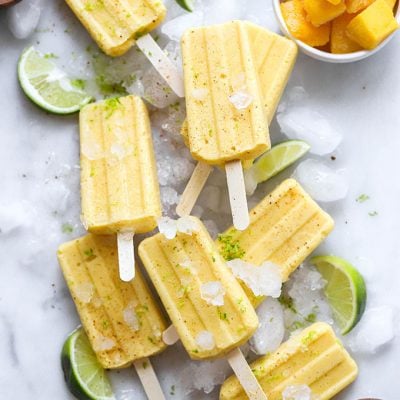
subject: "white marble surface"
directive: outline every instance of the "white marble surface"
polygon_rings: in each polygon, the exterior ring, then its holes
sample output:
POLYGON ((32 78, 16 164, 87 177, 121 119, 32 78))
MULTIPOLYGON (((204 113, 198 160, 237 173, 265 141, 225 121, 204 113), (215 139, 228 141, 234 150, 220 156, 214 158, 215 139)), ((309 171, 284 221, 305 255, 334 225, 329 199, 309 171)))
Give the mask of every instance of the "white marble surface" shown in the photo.
MULTIPOLYGON (((78 149, 77 116, 61 117, 48 115, 31 104, 21 92, 16 77, 17 58, 25 46, 35 43, 42 51, 57 53, 59 65, 68 67, 76 61, 76 54, 83 53, 90 40, 61 0, 46 0, 38 32, 24 41, 14 39, 6 28, 4 11, 0 11, 0 175, 2 184, 0 194, 0 246, 2 257, 0 268, 0 399, 72 399, 66 389, 60 366, 59 353, 65 337, 79 322, 56 261, 56 249, 59 244, 83 233, 79 226, 78 149), (75 226, 72 235, 61 231, 65 222, 75 226)), ((322 157, 334 168, 343 169, 351 186, 346 200, 325 205, 336 221, 336 229, 319 251, 331 252, 349 259, 366 275, 369 293, 369 307, 387 306, 398 307, 400 275, 400 214, 399 210, 400 182, 398 175, 400 168, 400 81, 399 77, 400 42, 398 36, 378 54, 364 61, 350 65, 329 65, 300 56, 289 86, 302 85, 311 96, 307 104, 324 114, 344 135, 343 142, 335 152, 336 161, 331 161, 330 155, 322 157), (359 205, 355 200, 362 192, 371 196, 369 201, 359 205), (372 210, 379 213, 373 217, 368 215, 372 210)), ((395 339, 374 355, 355 355, 360 367, 360 376, 357 382, 337 398, 349 400, 365 397, 378 397, 385 400, 398 400, 400 391, 399 368, 400 355, 399 338, 395 339)), ((169 398, 184 398, 177 394, 170 395, 172 385, 178 382, 188 360, 181 350, 173 348, 155 359, 154 363, 169 398)), ((270 0, 249 0, 243 16, 257 15, 260 22, 273 28, 275 24, 269 12, 270 0)), ((138 388, 136 394, 119 390, 119 399, 145 398, 138 388)), ((210 396, 197 392, 185 398, 217 399, 215 390, 210 396)), ((280 138, 278 125, 274 122, 271 129, 273 140, 280 138)), ((137 386, 134 372, 125 372, 126 379, 134 378, 128 385, 137 386)), ((271 189, 283 176, 265 185, 265 190, 271 189)))

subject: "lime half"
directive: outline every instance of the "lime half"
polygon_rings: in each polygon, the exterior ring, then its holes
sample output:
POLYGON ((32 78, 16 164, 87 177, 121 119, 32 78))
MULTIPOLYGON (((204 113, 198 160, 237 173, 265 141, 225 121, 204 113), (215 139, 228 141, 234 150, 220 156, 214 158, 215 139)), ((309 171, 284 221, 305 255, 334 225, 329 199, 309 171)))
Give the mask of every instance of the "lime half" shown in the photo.
POLYGON ((79 400, 115 400, 111 386, 104 370, 97 360, 96 356, 91 347, 88 339, 82 328, 79 328, 71 333, 64 344, 61 356, 62 367, 67 385, 71 393, 79 400))
POLYGON ((310 147, 308 143, 300 140, 289 140, 276 145, 257 159, 251 167, 251 168, 245 171, 246 190, 248 195, 253 194, 256 189, 258 184, 266 181, 279 173, 294 163, 309 151, 310 147))
POLYGON ((338 324, 341 329, 341 333, 344 335, 350 332, 357 324, 360 320, 365 310, 367 295, 365 282, 362 276, 357 269, 344 259, 334 256, 318 256, 311 259, 311 263, 317 268, 327 282, 325 289, 325 294, 332 310, 334 319, 338 324))
POLYGON ((30 100, 40 107, 49 112, 56 114, 70 114, 79 111, 82 106, 92 101, 92 97, 86 93, 76 85, 74 85, 74 81, 67 77, 65 73, 56 67, 56 65, 33 47, 29 47, 21 54, 18 65, 18 78, 21 86, 24 92, 30 100))
POLYGON ((194 4, 193 0, 176 0, 177 4, 187 11, 192 12, 194 8, 194 4))

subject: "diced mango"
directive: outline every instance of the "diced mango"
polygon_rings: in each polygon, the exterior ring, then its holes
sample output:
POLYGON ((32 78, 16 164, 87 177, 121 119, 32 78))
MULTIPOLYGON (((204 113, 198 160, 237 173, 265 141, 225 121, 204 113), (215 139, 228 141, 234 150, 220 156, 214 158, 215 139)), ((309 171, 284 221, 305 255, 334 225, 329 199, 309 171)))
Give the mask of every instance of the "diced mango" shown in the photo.
POLYGON ((346 11, 346 6, 344 0, 342 0, 336 5, 331 3, 326 0, 303 0, 303 4, 307 15, 307 19, 315 26, 319 26, 331 21, 342 14, 346 11))
MULTIPOLYGON (((356 13, 366 8, 374 2, 376 0, 346 0, 346 5, 348 14, 349 13, 356 13)), ((398 0, 386 0, 386 1, 391 9, 393 10, 397 1, 398 0)))
POLYGON ((398 23, 394 17, 393 12, 386 0, 377 0, 369 6, 352 20, 347 27, 346 32, 347 36, 352 40, 356 42, 365 49, 371 50, 378 46, 379 44, 399 27, 398 23))
POLYGON ((316 27, 306 20, 306 14, 301 0, 289 0, 281 4, 281 11, 290 32, 296 39, 300 40, 309 45, 314 47, 317 46, 322 46, 329 43, 331 24, 326 24, 319 27, 316 27))
POLYGON ((332 24, 331 38, 330 49, 331 53, 336 54, 345 54, 357 51, 363 49, 360 45, 349 38, 346 34, 346 29, 349 23, 355 18, 356 14, 352 14, 344 13, 333 21, 332 24))

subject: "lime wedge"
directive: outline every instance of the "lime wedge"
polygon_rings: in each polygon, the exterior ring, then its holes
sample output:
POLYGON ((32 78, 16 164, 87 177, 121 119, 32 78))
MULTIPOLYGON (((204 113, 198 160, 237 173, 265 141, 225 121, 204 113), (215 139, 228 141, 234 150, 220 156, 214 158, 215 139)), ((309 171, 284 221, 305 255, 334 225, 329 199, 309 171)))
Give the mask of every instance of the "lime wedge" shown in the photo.
POLYGON ((176 0, 177 4, 187 11, 192 12, 194 8, 194 4, 193 0, 176 0))
POLYGON ((311 259, 311 263, 317 268, 327 282, 325 289, 325 294, 332 310, 333 316, 335 320, 341 329, 341 333, 344 335, 350 332, 357 324, 360 320, 365 310, 367 295, 365 282, 362 276, 357 269, 344 259, 334 256, 318 256, 311 259))
POLYGON ((258 184, 266 181, 285 169, 299 159, 309 151, 310 147, 306 142, 299 140, 289 140, 276 145, 257 159, 251 167, 245 171, 245 175, 246 191, 248 195, 252 195, 256 189, 258 184))
POLYGON ((78 400, 115 400, 111 386, 104 370, 97 360, 96 356, 91 347, 88 339, 83 329, 79 328, 71 333, 64 344, 62 350, 61 359, 65 380, 70 391, 78 400))
POLYGON ((18 65, 18 78, 21 86, 24 92, 31 101, 48 112, 56 114, 70 114, 79 111, 82 106, 92 101, 92 97, 83 91, 78 85, 74 85, 74 81, 68 78, 65 73, 56 67, 54 63, 32 47, 29 47, 21 54, 18 65))

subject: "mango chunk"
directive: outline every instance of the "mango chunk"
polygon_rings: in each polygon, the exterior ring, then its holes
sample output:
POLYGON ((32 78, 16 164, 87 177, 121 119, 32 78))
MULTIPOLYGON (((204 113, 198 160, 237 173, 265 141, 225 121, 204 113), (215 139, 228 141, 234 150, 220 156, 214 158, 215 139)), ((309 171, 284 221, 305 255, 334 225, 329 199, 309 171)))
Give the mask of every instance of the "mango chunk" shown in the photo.
POLYGON ((356 14, 344 13, 333 21, 332 24, 331 38, 330 49, 331 53, 336 54, 345 54, 357 51, 362 50, 362 47, 357 43, 350 39, 346 34, 346 29, 350 22, 355 18, 356 14))
POLYGON ((377 0, 369 6, 352 20, 347 27, 346 32, 347 36, 364 48, 370 50, 376 48, 379 44, 399 27, 398 23, 394 17, 393 12, 386 0, 377 0))
POLYGON ((323 46, 329 42, 330 36, 331 24, 326 24, 319 27, 316 27, 309 22, 306 17, 306 13, 303 7, 302 0, 289 0, 281 4, 281 11, 290 32, 295 38, 311 46, 323 46))
MULTIPOLYGON (((362 10, 366 8, 374 2, 376 0, 346 0, 346 4, 347 12, 350 13, 357 13, 362 10)), ((398 0, 386 0, 386 1, 391 9, 393 10, 397 1, 398 0)))
POLYGON ((318 26, 322 25, 331 21, 342 14, 346 11, 346 6, 344 0, 342 0, 336 5, 331 3, 326 0, 304 0, 304 8, 307 14, 307 18, 314 26, 318 26))

